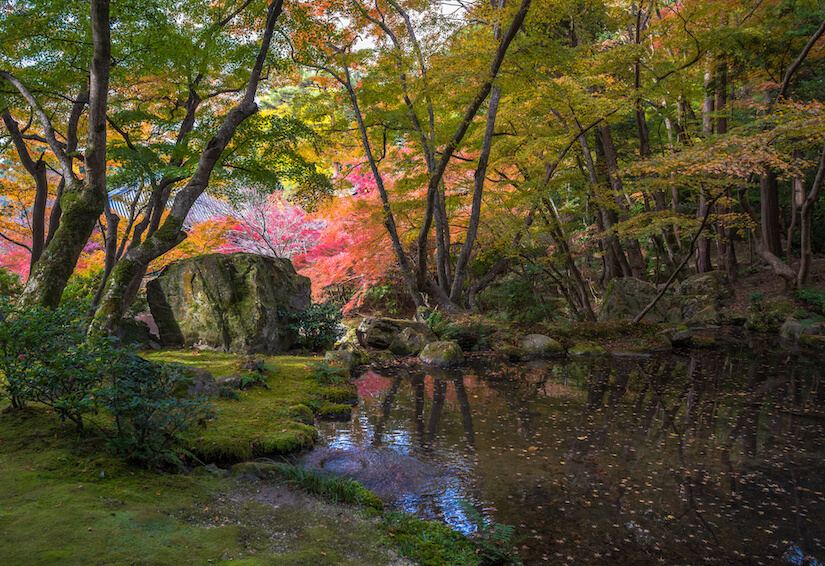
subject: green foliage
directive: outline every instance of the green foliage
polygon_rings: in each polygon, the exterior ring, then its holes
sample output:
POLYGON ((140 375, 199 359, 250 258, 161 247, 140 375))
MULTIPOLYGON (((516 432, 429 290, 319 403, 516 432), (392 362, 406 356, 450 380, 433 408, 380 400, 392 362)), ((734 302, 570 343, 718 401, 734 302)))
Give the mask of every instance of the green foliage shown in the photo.
POLYGON ((521 272, 505 278, 498 284, 490 287, 478 296, 479 307, 483 311, 499 313, 504 319, 520 322, 541 322, 554 320, 564 313, 560 311, 554 292, 548 285, 548 280, 539 267, 528 265, 521 272))
POLYGON ((20 409, 33 402, 52 408, 59 419, 73 422, 79 430, 86 430, 90 423, 114 453, 144 462, 175 461, 177 457, 175 448, 187 435, 192 426, 212 415, 210 407, 199 399, 179 399, 170 392, 185 379, 181 368, 146 361, 128 350, 118 348, 113 338, 101 337, 86 340, 82 322, 83 302, 73 302, 51 311, 40 307, 17 309, 6 302, 2 306, 3 318, 0 322, 0 396, 10 399, 13 407, 20 409), (102 417, 110 417, 113 423, 111 427, 102 417))
POLYGON ((23 285, 19 276, 15 273, 5 268, 0 267, 0 297, 6 297, 15 298, 23 289, 23 285))
POLYGON ((484 560, 484 564, 515 565, 520 565, 521 561, 518 557, 512 554, 512 550, 518 541, 515 537, 515 528, 511 525, 503 525, 485 517, 466 501, 460 501, 459 505, 465 514, 476 526, 476 530, 473 534, 474 541, 478 548, 478 553, 484 560))
POLYGON ((825 289, 809 288, 798 288, 796 291, 796 298, 805 304, 808 309, 821 316, 825 316, 825 289))
POLYGON ((401 282, 397 281, 385 281, 373 286, 369 288, 364 297, 363 308, 369 311, 375 311, 383 313, 389 316, 400 316, 407 312, 414 310, 414 305, 406 289, 401 282))
POLYGON ((474 544, 465 536, 440 523, 423 521, 405 513, 394 512, 384 515, 384 524, 398 545, 399 552, 404 556, 412 559, 418 564, 425 566, 442 566, 446 564, 454 566, 480 566, 483 562, 474 544))
POLYGON ((179 383, 187 381, 183 367, 150 362, 128 351, 111 349, 98 359, 99 372, 105 376, 107 385, 101 390, 103 406, 114 419, 114 430, 109 436, 107 445, 116 454, 139 461, 154 462, 164 460, 178 464, 176 449, 190 436, 194 426, 214 416, 211 406, 198 398, 179 397, 171 394, 179 383))
POLYGON ((765 292, 755 292, 750 294, 748 298, 749 300, 749 304, 755 308, 759 309, 763 307, 766 297, 765 292))
POLYGON ((61 303, 81 301, 90 304, 103 278, 103 269, 95 271, 91 271, 83 273, 75 271, 69 279, 62 295, 61 303))
POLYGON ((290 316, 289 328, 297 337, 295 345, 300 348, 316 351, 322 350, 337 340, 340 334, 339 325, 342 315, 340 308, 332 303, 314 303, 305 311, 298 311, 290 316))
POLYGON ((314 378, 320 385, 339 385, 349 382, 349 372, 345 369, 320 362, 319 363, 313 363, 308 366, 312 372, 314 378))

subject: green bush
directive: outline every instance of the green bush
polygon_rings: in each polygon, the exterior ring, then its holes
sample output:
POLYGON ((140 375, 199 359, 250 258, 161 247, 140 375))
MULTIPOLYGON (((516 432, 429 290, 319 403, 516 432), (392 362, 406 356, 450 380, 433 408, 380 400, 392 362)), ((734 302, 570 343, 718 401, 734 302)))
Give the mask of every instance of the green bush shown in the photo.
POLYGON ((340 334, 339 325, 342 315, 341 311, 336 305, 327 303, 314 303, 305 311, 300 311, 291 315, 289 325, 290 330, 297 336, 295 346, 314 351, 322 350, 337 340, 340 334))
POLYGON ((106 377, 106 386, 102 388, 102 405, 114 419, 114 429, 108 432, 107 446, 116 454, 140 461, 155 462, 164 460, 177 463, 176 446, 191 435, 192 426, 214 417, 213 409, 201 399, 174 396, 171 392, 180 382, 187 381, 183 366, 155 363, 144 359, 129 351, 112 349, 106 357, 98 360, 102 367, 96 369, 106 377))
POLYGON ((95 271, 90 271, 86 273, 82 273, 76 272, 71 275, 63 292, 60 304, 72 302, 80 302, 90 304, 103 278, 103 269, 95 271))
POLYGON ((6 268, 0 268, 0 297, 8 297, 13 298, 20 294, 23 289, 23 285, 19 276, 6 268))

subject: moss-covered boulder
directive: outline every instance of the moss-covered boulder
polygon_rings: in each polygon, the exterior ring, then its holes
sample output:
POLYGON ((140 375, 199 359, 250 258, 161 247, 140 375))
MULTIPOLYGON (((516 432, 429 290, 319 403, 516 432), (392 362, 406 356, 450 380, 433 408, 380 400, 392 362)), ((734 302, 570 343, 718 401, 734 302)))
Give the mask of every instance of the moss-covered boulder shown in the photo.
POLYGON ((747 329, 762 332, 779 333, 782 326, 789 317, 791 317, 796 309, 796 305, 790 300, 785 298, 779 297, 755 303, 748 307, 748 317, 744 327, 747 329))
POLYGON ((324 361, 330 366, 344 369, 348 372, 350 372, 356 367, 361 364, 361 358, 356 356, 351 352, 347 350, 334 350, 325 352, 324 361))
POLYGON ((734 295, 733 288, 726 273, 722 271, 713 271, 695 275, 682 282, 678 289, 678 295, 681 302, 681 317, 685 324, 696 326, 718 325, 724 322, 721 310, 729 305, 734 295))
POLYGON ((456 342, 444 341, 429 342, 420 353, 419 358, 425 364, 443 367, 448 367, 460 365, 463 361, 463 352, 460 346, 456 342))
POLYGON ((712 271, 705 273, 698 274, 684 280, 679 287, 679 294, 684 297, 701 296, 711 297, 719 304, 723 306, 733 299, 734 295, 734 290, 727 275, 724 271, 712 271))
POLYGON ((401 356, 416 355, 420 353, 429 340, 421 333, 410 327, 406 327, 394 339, 388 348, 393 354, 401 356))
POLYGON ((519 343, 519 347, 528 353, 535 356, 542 356, 553 357, 564 356, 565 352, 564 347, 556 340, 547 336, 539 334, 530 334, 523 338, 519 343))
POLYGON ((188 366, 183 369, 183 374, 187 379, 179 382, 172 390, 172 394, 178 397, 217 397, 219 393, 219 389, 218 382, 210 372, 206 370, 196 367, 188 366))
POLYGON ((531 358, 531 354, 526 350, 517 346, 509 345, 505 345, 496 349, 496 353, 507 361, 516 362, 527 360, 531 358))
POLYGON ((289 324, 291 318, 295 313, 306 310, 310 304, 310 282, 308 278, 298 275, 289 260, 246 253, 230 254, 210 254, 184 260, 169 266, 147 285, 147 296, 151 311, 165 345, 191 346, 196 344, 222 351, 246 353, 258 352, 271 353, 284 351, 291 347, 296 337, 289 324))
POLYGON ((669 342, 674 346, 687 346, 692 342, 693 332, 686 326, 682 325, 675 327, 669 327, 662 330, 658 333, 661 337, 669 342))

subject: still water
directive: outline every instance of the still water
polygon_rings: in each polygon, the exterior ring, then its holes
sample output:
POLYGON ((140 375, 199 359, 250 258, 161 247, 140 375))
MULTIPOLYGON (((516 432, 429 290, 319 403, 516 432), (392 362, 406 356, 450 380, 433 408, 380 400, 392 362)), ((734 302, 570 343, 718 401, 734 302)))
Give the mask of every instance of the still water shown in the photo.
POLYGON ((824 564, 825 556, 825 353, 784 351, 777 342, 745 333, 720 339, 721 347, 646 359, 547 360, 505 365, 484 357, 473 358, 462 370, 435 370, 411 362, 365 373, 357 381, 360 403, 350 422, 321 423, 322 445, 307 457, 306 464, 358 478, 392 506, 470 533, 477 527, 467 503, 489 520, 518 527, 518 552, 526 564, 824 564))

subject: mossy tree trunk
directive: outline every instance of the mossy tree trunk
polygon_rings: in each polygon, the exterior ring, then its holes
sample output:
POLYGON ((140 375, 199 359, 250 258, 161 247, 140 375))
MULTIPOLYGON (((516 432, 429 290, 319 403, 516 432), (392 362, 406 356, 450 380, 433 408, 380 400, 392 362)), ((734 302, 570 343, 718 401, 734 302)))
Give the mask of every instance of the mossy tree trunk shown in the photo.
POLYGON ((54 308, 59 304, 63 290, 76 265, 78 259, 102 211, 107 197, 106 180, 106 141, 107 137, 106 118, 109 85, 111 44, 108 0, 90 0, 93 48, 89 79, 88 137, 85 158, 85 177, 81 180, 74 174, 71 158, 57 138, 49 115, 32 92, 11 73, 0 71, 0 77, 13 86, 24 98, 41 124, 47 143, 59 161, 65 185, 60 201, 62 212, 61 221, 39 259, 34 264, 19 302, 22 306, 37 305, 54 308))
POLYGON ((135 295, 138 285, 150 262, 166 253, 185 239, 184 222, 192 206, 208 185, 211 174, 240 124, 259 110, 255 98, 274 31, 275 23, 282 12, 283 0, 274 0, 269 4, 266 26, 258 53, 242 100, 230 110, 219 130, 208 142, 200 156, 196 170, 185 186, 175 197, 170 212, 162 224, 142 244, 130 248, 119 261, 106 285, 100 304, 97 309, 92 324, 92 330, 114 333, 122 317, 135 295))

